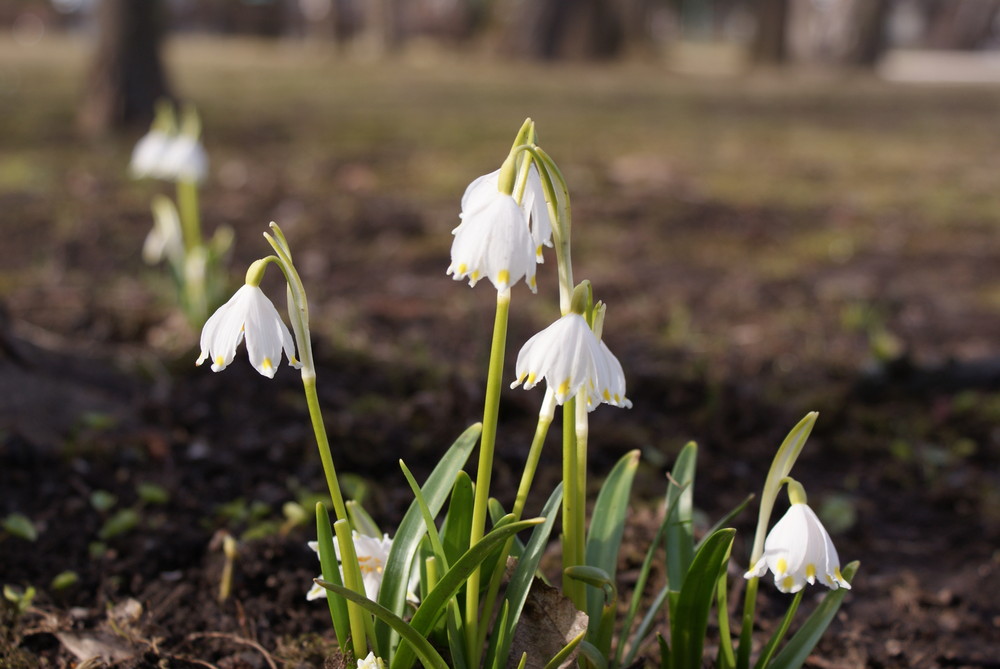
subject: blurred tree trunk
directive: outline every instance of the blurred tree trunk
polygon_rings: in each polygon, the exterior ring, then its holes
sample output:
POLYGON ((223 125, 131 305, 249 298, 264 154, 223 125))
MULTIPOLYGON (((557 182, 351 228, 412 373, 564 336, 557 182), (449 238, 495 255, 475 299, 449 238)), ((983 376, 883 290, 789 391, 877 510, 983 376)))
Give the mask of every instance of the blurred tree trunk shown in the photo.
POLYGON ((610 58, 621 53, 624 43, 623 25, 612 0, 529 0, 521 4, 515 18, 509 23, 507 35, 504 40, 505 50, 515 55, 548 60, 572 58, 583 59, 610 58))
POLYGON ((160 54, 164 23, 161 0, 99 0, 97 7, 97 46, 79 119, 81 129, 91 134, 101 133, 132 124, 146 124, 152 119, 155 101, 170 94, 160 54))
POLYGON ((786 39, 788 16, 788 0, 756 0, 755 9, 756 31, 752 48, 752 56, 755 63, 771 65, 783 64, 787 59, 786 39))
POLYGON ((854 8, 855 14, 853 24, 855 34, 851 46, 845 55, 846 64, 864 67, 874 67, 887 47, 887 21, 891 7, 890 0, 863 0, 856 3, 854 8))

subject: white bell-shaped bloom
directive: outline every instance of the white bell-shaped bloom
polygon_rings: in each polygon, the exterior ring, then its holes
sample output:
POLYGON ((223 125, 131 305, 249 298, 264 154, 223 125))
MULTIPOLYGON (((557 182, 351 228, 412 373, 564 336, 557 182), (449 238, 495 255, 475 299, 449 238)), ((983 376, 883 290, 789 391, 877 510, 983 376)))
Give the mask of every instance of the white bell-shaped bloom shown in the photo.
POLYGON ((176 265, 180 265, 184 257, 184 245, 182 229, 178 211, 170 199, 162 196, 155 196, 153 202, 154 226, 148 234, 144 242, 142 250, 142 258, 149 264, 156 264, 165 259, 176 265))
MULTIPOLYGON (((533 163, 529 168, 525 189, 521 204, 521 208, 528 223, 536 256, 536 262, 543 263, 542 246, 552 246, 552 222, 550 218, 539 173, 533 163)), ((467 188, 462 199, 462 212, 469 211, 485 205, 498 189, 500 169, 475 179, 467 188)))
POLYGON ((372 651, 363 659, 358 659, 356 669, 385 669, 385 664, 383 660, 375 655, 372 651))
POLYGON ((257 285, 245 284, 222 306, 208 319, 203 328, 200 341, 201 353, 196 363, 200 365, 207 359, 211 359, 213 371, 219 372, 232 362, 240 342, 245 338, 250 362, 262 375, 273 378, 283 352, 293 366, 299 365, 294 355, 295 348, 292 336, 274 306, 257 285))
POLYGON ((176 181, 185 181, 202 182, 206 176, 208 171, 208 158, 205 149, 196 137, 188 135, 182 133, 174 137, 170 142, 161 158, 160 173, 166 178, 176 181))
POLYGON ((632 405, 625 395, 625 380, 621 365, 605 344, 597 338, 581 314, 570 312, 528 340, 519 352, 515 368, 517 379, 510 387, 521 385, 529 390, 544 378, 554 391, 557 403, 562 404, 582 392, 589 412, 602 403, 628 408, 632 405))
MULTIPOLYGON (((358 560, 366 595, 371 601, 377 601, 386 565, 392 545, 392 541, 386 533, 380 538, 364 535, 354 531, 352 535, 355 550, 358 560)), ((419 585, 419 571, 415 571, 411 576, 408 586, 407 599, 414 602, 420 601, 414 591, 419 585)), ((326 597, 326 589, 314 583, 306 595, 308 601, 326 597)), ((342 559, 338 542, 334 540, 334 548, 338 562, 342 559)), ((309 542, 309 547, 318 553, 318 542, 309 542)), ((343 570, 341 565, 341 578, 343 578, 343 570)))
POLYGON ((474 286, 482 277, 488 277, 498 291, 505 290, 523 278, 532 291, 536 291, 535 276, 536 261, 532 240, 524 212, 513 197, 488 186, 488 174, 470 185, 463 199, 462 223, 453 230, 454 239, 451 250, 451 263, 446 272, 458 280, 468 277, 470 286, 474 286))
POLYGON ((781 592, 794 593, 802 589, 806 583, 814 584, 817 580, 832 589, 840 587, 850 589, 851 585, 841 574, 839 557, 828 533, 815 513, 806 503, 793 503, 787 512, 770 531, 765 541, 764 553, 753 567, 745 574, 745 578, 762 577, 769 568, 774 575, 776 585, 781 592))
POLYGON ((163 158, 174 139, 169 133, 156 129, 152 129, 147 133, 136 143, 131 156, 129 169, 132 176, 137 179, 146 178, 163 178, 165 174, 162 168, 163 158))

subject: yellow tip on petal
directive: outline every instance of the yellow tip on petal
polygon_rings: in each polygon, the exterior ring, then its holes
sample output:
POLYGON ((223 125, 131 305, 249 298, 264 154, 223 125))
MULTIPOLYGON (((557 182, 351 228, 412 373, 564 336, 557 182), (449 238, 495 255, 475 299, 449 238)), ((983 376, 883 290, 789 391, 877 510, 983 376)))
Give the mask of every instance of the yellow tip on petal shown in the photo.
POLYGON ((560 384, 558 388, 556 393, 557 397, 565 397, 569 390, 569 380, 567 379, 560 384))
POLYGON ((605 402, 610 402, 612 399, 610 392, 606 389, 603 392, 603 398, 605 402))
POLYGON ((273 369, 273 365, 270 359, 265 357, 261 363, 261 368, 265 370, 265 371, 269 371, 273 369))
POLYGON ((217 356, 214 361, 217 367, 223 367, 225 366, 225 362, 224 357, 220 356, 217 356))
POLYGON ((480 274, 478 271, 474 271, 469 274, 469 278, 474 281, 478 281, 480 274))
POLYGON ((781 584, 783 589, 790 590, 794 585, 794 578, 789 575, 783 579, 781 584))
POLYGON ((529 286, 534 290, 537 286, 536 278, 533 275, 529 280, 529 286))
POLYGON ((468 268, 467 264, 463 263, 460 263, 457 268, 457 272, 459 275, 463 275, 467 273, 468 268))
POLYGON ((806 567, 806 577, 809 579, 815 579, 817 571, 815 564, 808 564, 806 567))
POLYGON ((787 561, 783 558, 779 558, 775 564, 775 569, 778 576, 784 575, 787 571, 788 566, 787 561))
POLYGON ((534 384, 536 381, 537 375, 533 372, 532 372, 527 375, 527 384, 530 385, 534 384))
POLYGON ((506 285, 509 284, 510 278, 510 274, 508 270, 500 270, 498 274, 498 283, 506 285))

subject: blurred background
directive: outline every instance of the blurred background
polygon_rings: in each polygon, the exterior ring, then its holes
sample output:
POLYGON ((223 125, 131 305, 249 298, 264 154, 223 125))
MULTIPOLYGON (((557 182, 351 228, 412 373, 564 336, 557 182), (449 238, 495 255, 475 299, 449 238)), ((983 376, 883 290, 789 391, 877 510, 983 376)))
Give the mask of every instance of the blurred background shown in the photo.
MULTIPOLYGON (((299 607, 299 587, 267 580, 276 570, 311 579, 314 559, 303 547, 310 529, 284 524, 283 505, 323 486, 294 373, 284 369, 269 383, 240 359, 222 375, 193 367, 198 335, 179 315, 164 269, 143 264, 140 251, 151 224, 150 197, 173 188, 127 175, 130 154, 162 97, 197 107, 211 167, 200 193, 205 233, 227 224, 237 232, 230 265, 234 287, 251 261, 269 252, 260 236, 271 219, 283 225, 310 295, 326 420, 341 461, 372 514, 391 527, 406 500, 396 458, 425 473, 462 427, 479 419, 493 313, 492 288, 454 283, 444 274, 462 192, 471 179, 497 168, 524 117, 536 120, 540 143, 563 169, 573 198, 575 270, 609 306, 604 337, 625 368, 634 410, 601 409, 592 414, 595 476, 633 447, 644 453, 632 539, 641 543, 655 516, 665 469, 688 438, 701 445, 696 503, 713 519, 758 487, 780 438, 807 410, 820 410, 820 423, 796 470, 847 560, 861 558, 860 585, 823 649, 826 666, 991 666, 1000 650, 1000 611, 988 595, 1000 590, 1000 199, 1000 0, 0 0, 0 516, 21 512, 40 530, 34 543, 0 533, 0 577, 42 587, 65 568, 81 575, 75 590, 42 595, 51 607, 173 596, 166 573, 211 583, 219 567, 209 539, 220 528, 246 538, 241 624, 209 597, 204 616, 169 621, 176 628, 238 629, 272 649, 286 636, 324 630, 322 616, 293 620, 275 606, 299 607), (144 510, 128 534, 94 543, 109 515, 80 500, 100 489, 144 510), (174 493, 156 507, 135 491, 150 482, 174 493)), ((496 495, 511 498, 531 435, 540 395, 505 390, 496 495)), ((558 315, 553 254, 539 270, 539 296, 514 288, 508 369, 520 344, 558 315)), ((282 289, 276 271, 265 283, 280 309, 282 289)), ((38 637, 26 647, 40 656, 56 652, 38 637)))

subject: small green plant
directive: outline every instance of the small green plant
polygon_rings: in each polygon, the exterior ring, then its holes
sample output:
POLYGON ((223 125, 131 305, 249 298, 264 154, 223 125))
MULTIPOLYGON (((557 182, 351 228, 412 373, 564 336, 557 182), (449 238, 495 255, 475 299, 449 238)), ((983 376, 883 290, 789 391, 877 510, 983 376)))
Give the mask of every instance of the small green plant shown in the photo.
MULTIPOLYGON (((737 640, 730 629, 727 580, 735 530, 724 525, 750 502, 749 498, 696 543, 693 528, 693 492, 697 447, 690 443, 675 462, 665 498, 664 520, 646 557, 623 621, 616 620, 620 593, 616 571, 639 452, 625 454, 604 480, 588 518, 589 413, 604 404, 629 409, 624 370, 604 339, 607 310, 588 281, 575 282, 570 250, 571 210, 568 186, 556 164, 535 141, 535 123, 527 119, 500 168, 471 182, 462 199, 461 224, 455 229, 448 274, 473 286, 485 278, 496 289, 496 308, 482 420, 457 438, 421 485, 401 460, 400 466, 414 499, 392 537, 382 531, 358 503, 344 498, 319 405, 306 294, 285 235, 274 222, 264 235, 273 252, 249 265, 243 286, 205 322, 197 364, 208 362, 217 373, 233 362, 239 343, 245 342, 250 363, 264 376, 273 378, 283 357, 299 371, 331 501, 334 519, 321 501, 314 505, 320 573, 307 599, 326 599, 339 647, 361 667, 468 669, 506 667, 529 595, 537 588, 539 563, 561 516, 562 592, 583 631, 558 639, 558 650, 536 660, 554 667, 573 658, 583 667, 623 667, 636 661, 645 641, 656 634, 662 668, 683 669, 702 666, 710 617, 714 608, 720 636, 715 664, 728 669, 750 669, 758 579, 771 570, 777 589, 793 595, 786 617, 755 659, 754 669, 800 667, 840 605, 857 565, 847 565, 843 571, 830 538, 807 503, 804 488, 789 475, 817 417, 807 414, 780 446, 763 487, 737 640), (529 390, 545 381, 537 425, 510 512, 490 493, 512 289, 521 282, 537 293, 536 271, 547 245, 555 248, 559 311, 552 324, 528 340, 517 354, 513 384, 529 390), (561 410, 562 477, 537 518, 522 519, 543 447, 558 406, 561 410), (832 590, 788 642, 783 641, 806 587, 818 581, 832 590), (285 277, 289 328, 260 286, 267 267, 275 264, 285 277), (661 545, 667 583, 640 618, 639 608, 661 545), (767 531, 780 489, 786 487, 791 505, 782 519, 767 531), (474 475, 463 471, 474 450, 479 456, 474 475), (670 625, 656 622, 665 608, 670 625)), ((299 522, 305 509, 293 507, 286 517, 299 522)))

